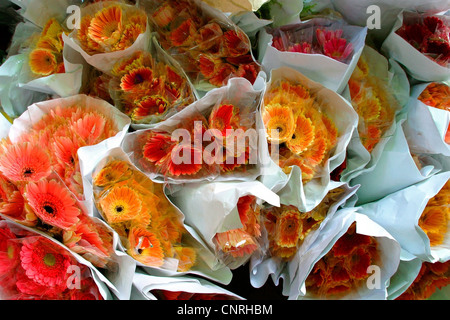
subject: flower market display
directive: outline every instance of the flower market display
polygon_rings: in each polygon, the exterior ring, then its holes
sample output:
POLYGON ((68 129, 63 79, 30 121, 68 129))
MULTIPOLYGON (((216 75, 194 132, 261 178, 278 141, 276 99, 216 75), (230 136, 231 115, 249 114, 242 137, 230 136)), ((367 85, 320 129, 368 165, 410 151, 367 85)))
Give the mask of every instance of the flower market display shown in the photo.
POLYGON ((222 1, 202 0, 4 0, 0 5, 0 25, 9 36, 0 48, 0 282, 0 300, 199 300, 203 301, 286 300, 450 300, 450 0, 422 1, 308 0, 222 1))

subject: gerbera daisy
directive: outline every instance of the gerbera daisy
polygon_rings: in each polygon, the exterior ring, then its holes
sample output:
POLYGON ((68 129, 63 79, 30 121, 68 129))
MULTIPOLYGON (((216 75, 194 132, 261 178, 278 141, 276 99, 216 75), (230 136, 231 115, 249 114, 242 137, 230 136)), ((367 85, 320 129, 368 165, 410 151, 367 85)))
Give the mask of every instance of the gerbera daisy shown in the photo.
POLYGON ((171 154, 172 149, 175 147, 176 143, 172 141, 171 135, 163 133, 152 132, 149 136, 143 148, 142 154, 145 160, 149 161, 153 163, 160 163, 162 159, 166 158, 167 156, 171 154))
POLYGON ((148 67, 139 67, 141 68, 134 69, 124 76, 121 79, 120 87, 125 91, 134 92, 141 92, 144 87, 149 86, 153 79, 153 71, 148 67))
POLYGON ((64 186, 54 180, 42 180, 36 183, 30 183, 26 186, 25 193, 26 199, 36 215, 46 224, 66 230, 71 228, 79 221, 80 209, 77 205, 76 201, 68 189, 64 186))
POLYGON ((174 8, 169 4, 163 4, 153 13, 152 13, 151 17, 154 23, 158 26, 162 28, 163 28, 169 25, 169 23, 173 21, 177 14, 174 8))
POLYGON ((242 77, 246 79, 251 83, 253 84, 255 81, 258 75, 259 70, 259 66, 255 63, 251 63, 249 64, 244 64, 240 65, 236 73, 237 78, 238 77, 242 77))
POLYGON ((195 39, 196 29, 194 21, 191 18, 186 20, 170 33, 169 38, 171 42, 172 46, 178 47, 181 46, 187 46, 191 45, 194 41, 195 39))
POLYGON ((116 187, 111 189, 104 198, 100 199, 99 202, 101 208, 106 218, 109 223, 116 223, 131 220, 138 216, 141 210, 142 206, 142 202, 138 193, 131 188, 124 186, 122 187, 116 187))
POLYGON ((314 140, 315 136, 315 128, 311 120, 312 119, 307 118, 303 115, 298 115, 296 122, 296 127, 291 139, 286 142, 286 146, 295 154, 299 154, 301 153, 310 147, 314 140))
POLYGON ((35 182, 47 177, 51 174, 52 168, 48 154, 44 150, 41 146, 26 142, 21 143, 11 144, 6 147, 3 156, 0 157, 0 170, 4 175, 5 177, 14 182, 28 182, 33 181, 35 182))
POLYGON ((271 104, 265 106, 263 113, 263 121, 265 126, 268 139, 271 143, 282 143, 287 141, 291 139, 295 131, 295 119, 292 110, 288 107, 283 106, 279 104, 271 104))
POLYGON ((333 251, 333 255, 337 257, 342 256, 346 256, 352 253, 352 251, 360 246, 369 245, 372 241, 371 237, 363 234, 356 233, 356 224, 353 224, 347 231, 335 244, 332 249, 333 251))
POLYGON ((6 226, 0 228, 0 276, 2 276, 9 272, 14 270, 20 261, 19 259, 20 245, 16 240, 16 235, 6 226))
POLYGON ((243 257, 247 255, 251 255, 258 247, 254 239, 247 233, 241 229, 235 229, 216 234, 214 238, 219 250, 220 250, 226 254, 228 254, 235 258, 239 257, 243 257))
POLYGON ((156 234, 152 232, 145 229, 135 227, 130 230, 128 239, 130 244, 130 247, 127 252, 134 258, 139 261, 148 266, 156 267, 160 267, 164 262, 164 253, 156 234))
POLYGON ((103 49, 107 49, 111 46, 118 42, 121 36, 122 30, 122 14, 123 16, 122 8, 118 5, 114 5, 105 8, 96 13, 90 22, 88 30, 88 35, 90 39, 101 45, 103 49))
POLYGON ((229 79, 236 76, 236 68, 232 65, 227 63, 223 63, 218 66, 217 66, 216 70, 211 76, 208 80, 209 80, 210 84, 211 84, 218 87, 226 85, 229 79))
POLYGON ((167 173, 173 176, 177 177, 183 175, 193 175, 197 173, 202 169, 203 158, 203 150, 194 147, 190 145, 183 144, 179 144, 171 150, 171 156, 167 166, 167 173))
POLYGON ((233 129, 233 125, 235 125, 232 120, 235 116, 236 111, 234 105, 230 104, 222 104, 214 107, 209 117, 210 128, 219 130, 222 137, 225 137, 232 132, 230 131, 226 131, 233 129))
POLYGON ((430 246, 436 246, 441 244, 444 240, 445 234, 447 233, 448 219, 450 215, 450 209, 446 206, 427 206, 424 210, 420 218, 418 223, 420 228, 426 233, 430 241, 430 246))
POLYGON ((279 215, 277 219, 273 237, 278 246, 290 248, 291 247, 296 247, 300 239, 303 227, 301 221, 300 214, 298 210, 292 209, 286 209, 279 215))
POLYGON ((221 27, 218 23, 214 22, 210 22, 200 28, 196 36, 195 41, 200 51, 205 52, 212 47, 216 45, 220 42, 223 32, 221 27))
POLYGON ((70 273, 68 273, 68 269, 73 263, 71 258, 56 247, 54 243, 42 237, 40 237, 24 241, 20 253, 21 261, 21 265, 25 271, 26 276, 31 279, 39 285, 48 287, 66 289, 66 281, 70 273))
POLYGON ((94 176, 93 181, 94 185, 100 187, 105 187, 105 186, 117 183, 118 181, 126 179, 130 177, 132 173, 132 171, 129 165, 126 161, 119 160, 115 160, 110 162, 104 167, 94 176))
POLYGON ((250 44, 245 34, 241 31, 230 30, 225 32, 223 36, 225 41, 224 42, 225 48, 228 55, 233 56, 240 56, 246 54, 250 49, 250 44))
POLYGON ((71 124, 71 129, 88 145, 94 144, 99 141, 101 136, 105 133, 110 134, 105 129, 108 124, 107 120, 102 114, 95 112, 90 112, 83 115, 82 117, 71 124))
POLYGON ((197 253, 195 249, 194 248, 177 246, 175 248, 174 246, 175 253, 174 257, 178 259, 178 264, 177 271, 180 272, 186 272, 190 270, 195 264, 197 260, 197 253))
POLYGON ((324 54, 338 61, 345 61, 353 52, 353 47, 351 43, 347 43, 347 40, 343 39, 344 38, 341 38, 337 39, 333 39, 329 41, 325 42, 325 43, 323 47, 324 54))
POLYGON ((136 106, 131 115, 132 120, 136 122, 141 121, 147 117, 152 115, 156 115, 165 113, 169 107, 169 103, 164 97, 157 95, 153 96, 149 96, 145 97, 136 104, 136 106))
POLYGON ((136 40, 139 36, 141 34, 145 32, 145 25, 131 23, 127 25, 126 25, 123 30, 122 35, 118 43, 114 46, 114 50, 124 50, 132 46, 136 40))
POLYGON ((40 48, 33 50, 30 54, 29 60, 29 64, 31 71, 35 74, 42 76, 48 76, 56 72, 58 64, 57 60, 54 54, 51 50, 40 48))

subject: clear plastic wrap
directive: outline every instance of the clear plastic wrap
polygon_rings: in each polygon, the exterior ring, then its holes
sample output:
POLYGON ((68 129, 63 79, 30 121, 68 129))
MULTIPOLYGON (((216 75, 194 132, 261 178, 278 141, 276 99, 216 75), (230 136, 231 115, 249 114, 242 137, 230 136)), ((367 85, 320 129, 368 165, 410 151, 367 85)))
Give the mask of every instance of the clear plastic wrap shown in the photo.
POLYGON ((243 77, 254 83, 260 70, 259 65, 252 56, 250 41, 244 32, 237 27, 226 15, 201 1, 193 0, 184 0, 156 1, 140 1, 140 5, 149 15, 149 19, 153 29, 157 32, 161 46, 173 57, 178 61, 198 91, 206 92, 214 88, 224 86, 231 77, 243 77))

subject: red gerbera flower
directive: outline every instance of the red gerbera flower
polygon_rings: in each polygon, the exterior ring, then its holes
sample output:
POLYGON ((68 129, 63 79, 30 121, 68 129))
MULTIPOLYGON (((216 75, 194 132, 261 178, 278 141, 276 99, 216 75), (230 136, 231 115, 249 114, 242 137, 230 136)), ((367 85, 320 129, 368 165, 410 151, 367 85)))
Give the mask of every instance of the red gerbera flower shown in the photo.
POLYGON ((152 82, 153 78, 153 72, 150 68, 146 67, 141 67, 136 69, 131 70, 128 74, 124 75, 121 79, 120 87, 125 91, 134 92, 138 92, 147 84, 152 82))
POLYGON ((222 63, 221 65, 217 67, 217 71, 214 72, 209 80, 210 83, 215 86, 219 87, 227 84, 229 78, 235 76, 236 71, 235 67, 230 64, 226 63, 222 63))
POLYGON ((71 228, 79 221, 78 217, 80 213, 80 210, 77 206, 76 201, 68 189, 54 180, 42 180, 36 183, 29 183, 26 187, 25 195, 29 204, 40 219, 45 223, 66 230, 71 228))
POLYGON ((175 147, 176 143, 172 141, 172 137, 169 134, 159 133, 156 132, 151 134, 143 148, 143 157, 147 160, 153 163, 160 163, 162 159, 169 155, 174 147, 175 147))
MULTIPOLYGON (((219 130, 222 136, 223 137, 227 136, 227 130, 233 129, 232 122, 233 117, 235 112, 233 104, 223 104, 214 107, 210 115, 209 120, 210 128, 219 130)), ((229 130, 228 133, 232 133, 229 130)))
POLYGON ((16 237, 14 233, 6 226, 0 228, 0 276, 2 276, 10 271, 14 270, 20 261, 19 258, 20 247, 19 243, 15 241, 16 237))
POLYGON ((173 46, 185 46, 189 45, 194 41, 194 37, 196 33, 196 28, 194 23, 192 19, 188 19, 181 24, 176 29, 172 31, 169 37, 170 40, 173 46))
POLYGON ((66 281, 69 275, 68 270, 69 267, 72 263, 70 256, 65 254, 52 242, 42 237, 40 237, 24 241, 20 254, 21 260, 21 265, 25 271, 27 277, 37 283, 38 285, 64 289, 66 288, 66 281))
POLYGON ((246 79, 251 83, 253 84, 255 81, 257 77, 259 71, 259 67, 256 63, 252 63, 250 64, 246 64, 240 65, 236 73, 237 78, 238 77, 242 77, 246 79))
POLYGON ((249 52, 250 49, 250 45, 244 33, 240 31, 228 30, 230 31, 225 32, 224 35, 225 45, 228 55, 233 56, 240 56, 245 54, 249 52))
POLYGON ((199 172, 202 168, 202 164, 203 150, 195 148, 193 146, 185 144, 180 144, 171 150, 171 156, 170 160, 167 165, 167 171, 170 175, 174 176, 187 175, 193 175, 199 172))
POLYGON ((21 182, 38 181, 50 175, 52 169, 49 156, 40 145, 24 142, 22 143, 8 145, 2 157, 0 157, 0 171, 10 180, 14 182, 21 182))
POLYGON ((356 228, 353 226, 337 241, 333 247, 333 253, 336 257, 349 255, 354 249, 360 247, 358 246, 366 245, 371 243, 371 237, 366 235, 356 233, 356 228))
POLYGON ((140 121, 145 118, 152 115, 162 114, 168 110, 169 104, 167 100, 161 96, 157 95, 155 96, 148 96, 144 98, 139 102, 138 102, 136 107, 133 111, 131 118, 135 121, 140 121))

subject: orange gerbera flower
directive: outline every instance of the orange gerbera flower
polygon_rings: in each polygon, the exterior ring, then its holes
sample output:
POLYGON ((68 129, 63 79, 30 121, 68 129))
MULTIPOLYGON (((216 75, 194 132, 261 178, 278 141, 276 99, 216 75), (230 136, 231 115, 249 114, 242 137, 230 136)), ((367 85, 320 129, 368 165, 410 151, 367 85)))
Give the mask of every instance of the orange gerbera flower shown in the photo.
POLYGON ((360 246, 362 246, 370 244, 372 240, 370 236, 365 235, 356 233, 356 226, 354 223, 348 230, 335 244, 332 249, 333 255, 338 257, 341 256, 345 256, 349 255, 352 251, 360 246))
POLYGON ((219 250, 220 250, 226 254, 230 254, 233 258, 242 257, 246 255, 251 255, 258 247, 254 239, 247 233, 241 229, 234 229, 228 231, 216 234, 214 238, 219 250))
POLYGON ((50 18, 46 23, 41 34, 42 37, 56 38, 64 31, 61 25, 55 18, 50 18))
POLYGON ((94 185, 99 187, 103 187, 114 184, 122 180, 127 179, 132 175, 132 170, 129 165, 126 161, 118 160, 113 160, 104 167, 94 176, 93 181, 94 185))
POLYGON ((216 67, 218 68, 214 69, 216 70, 211 76, 209 79, 210 84, 211 84, 218 87, 226 85, 228 81, 231 77, 236 76, 236 69, 233 65, 226 63, 222 63, 216 67))
POLYGON ((122 77, 120 85, 123 91, 136 92, 142 91, 144 87, 149 87, 153 79, 153 71, 148 67, 141 67, 136 69, 131 70, 129 73, 122 77))
POLYGON ((126 25, 123 29, 122 35, 115 47, 115 50, 124 50, 132 46, 140 34, 144 33, 146 28, 145 25, 139 24, 129 23, 131 24, 126 25))
POLYGON ((175 253, 174 257, 178 259, 178 264, 177 271, 180 272, 186 272, 190 270, 195 264, 197 259, 197 254, 195 248, 175 246, 177 247, 174 247, 175 253))
POLYGON ((426 105, 445 110, 450 111, 450 87, 444 83, 434 82, 428 85, 422 92, 417 99, 421 101, 426 105))
POLYGON ((57 60, 54 54, 51 50, 40 48, 34 50, 30 53, 29 62, 30 68, 32 72, 38 75, 44 76, 48 76, 56 72, 58 64, 57 60))
POLYGON ((160 27, 163 28, 169 25, 169 23, 173 21, 177 14, 175 10, 170 4, 166 3, 161 6, 153 13, 152 13, 151 17, 154 23, 160 27))
POLYGON ((314 141, 315 135, 315 128, 311 120, 312 119, 307 118, 303 115, 298 115, 296 122, 296 127, 291 139, 286 142, 286 146, 295 154, 299 154, 306 150, 311 146, 314 141))
POLYGON ((221 59, 213 56, 202 54, 198 57, 199 69, 201 73, 204 77, 208 78, 212 77, 223 63, 221 59))
POLYGON ((49 156, 39 145, 26 142, 23 143, 11 144, 6 147, 3 154, 0 158, 0 171, 10 180, 14 182, 26 182, 33 181, 35 182, 47 177, 51 174, 52 168, 49 156))
POLYGON ((163 265, 164 261, 164 253, 160 242, 155 233, 154 233, 142 228, 133 227, 130 231, 128 239, 130 247, 127 251, 132 257, 139 261, 148 266, 155 267, 159 267, 163 265))
POLYGON ((320 165, 322 162, 326 157, 326 155, 329 150, 327 147, 328 146, 326 138, 319 136, 314 140, 314 144, 307 150, 303 152, 302 156, 303 160, 309 165, 314 167, 320 165))
POLYGON ((283 106, 279 104, 271 104, 265 106, 263 113, 263 119, 268 139, 272 143, 282 143, 287 141, 291 139, 295 131, 295 119, 292 110, 288 107, 283 106))
POLYGON ((110 46, 118 42, 121 36, 123 24, 122 17, 123 14, 122 9, 119 5, 114 5, 105 8, 96 13, 90 22, 88 30, 88 34, 89 38, 93 40, 97 43, 103 46, 110 46))
POLYGON ((106 220, 110 223, 115 223, 127 221, 131 220, 137 217, 141 211, 142 205, 142 201, 138 193, 131 188, 124 186, 119 186, 111 189, 106 195, 106 196, 99 200, 99 203, 103 213, 104 213, 106 220))
POLYGON ((427 262, 423 262, 420 270, 418 275, 414 281, 408 289, 401 295, 396 300, 425 300, 431 297, 432 294, 437 290, 449 285, 450 283, 450 261, 446 262, 437 262, 433 263, 427 262))
POLYGON ((36 215, 46 224, 66 230, 71 229, 79 220, 78 216, 80 215, 81 211, 75 199, 67 188, 54 180, 41 180, 37 183, 31 182, 25 187, 25 197, 36 215))
POLYGON ((289 248, 292 247, 296 247, 301 236, 302 228, 302 223, 300 218, 300 214, 298 210, 284 210, 279 216, 276 223, 275 230, 274 240, 278 246, 289 248))

